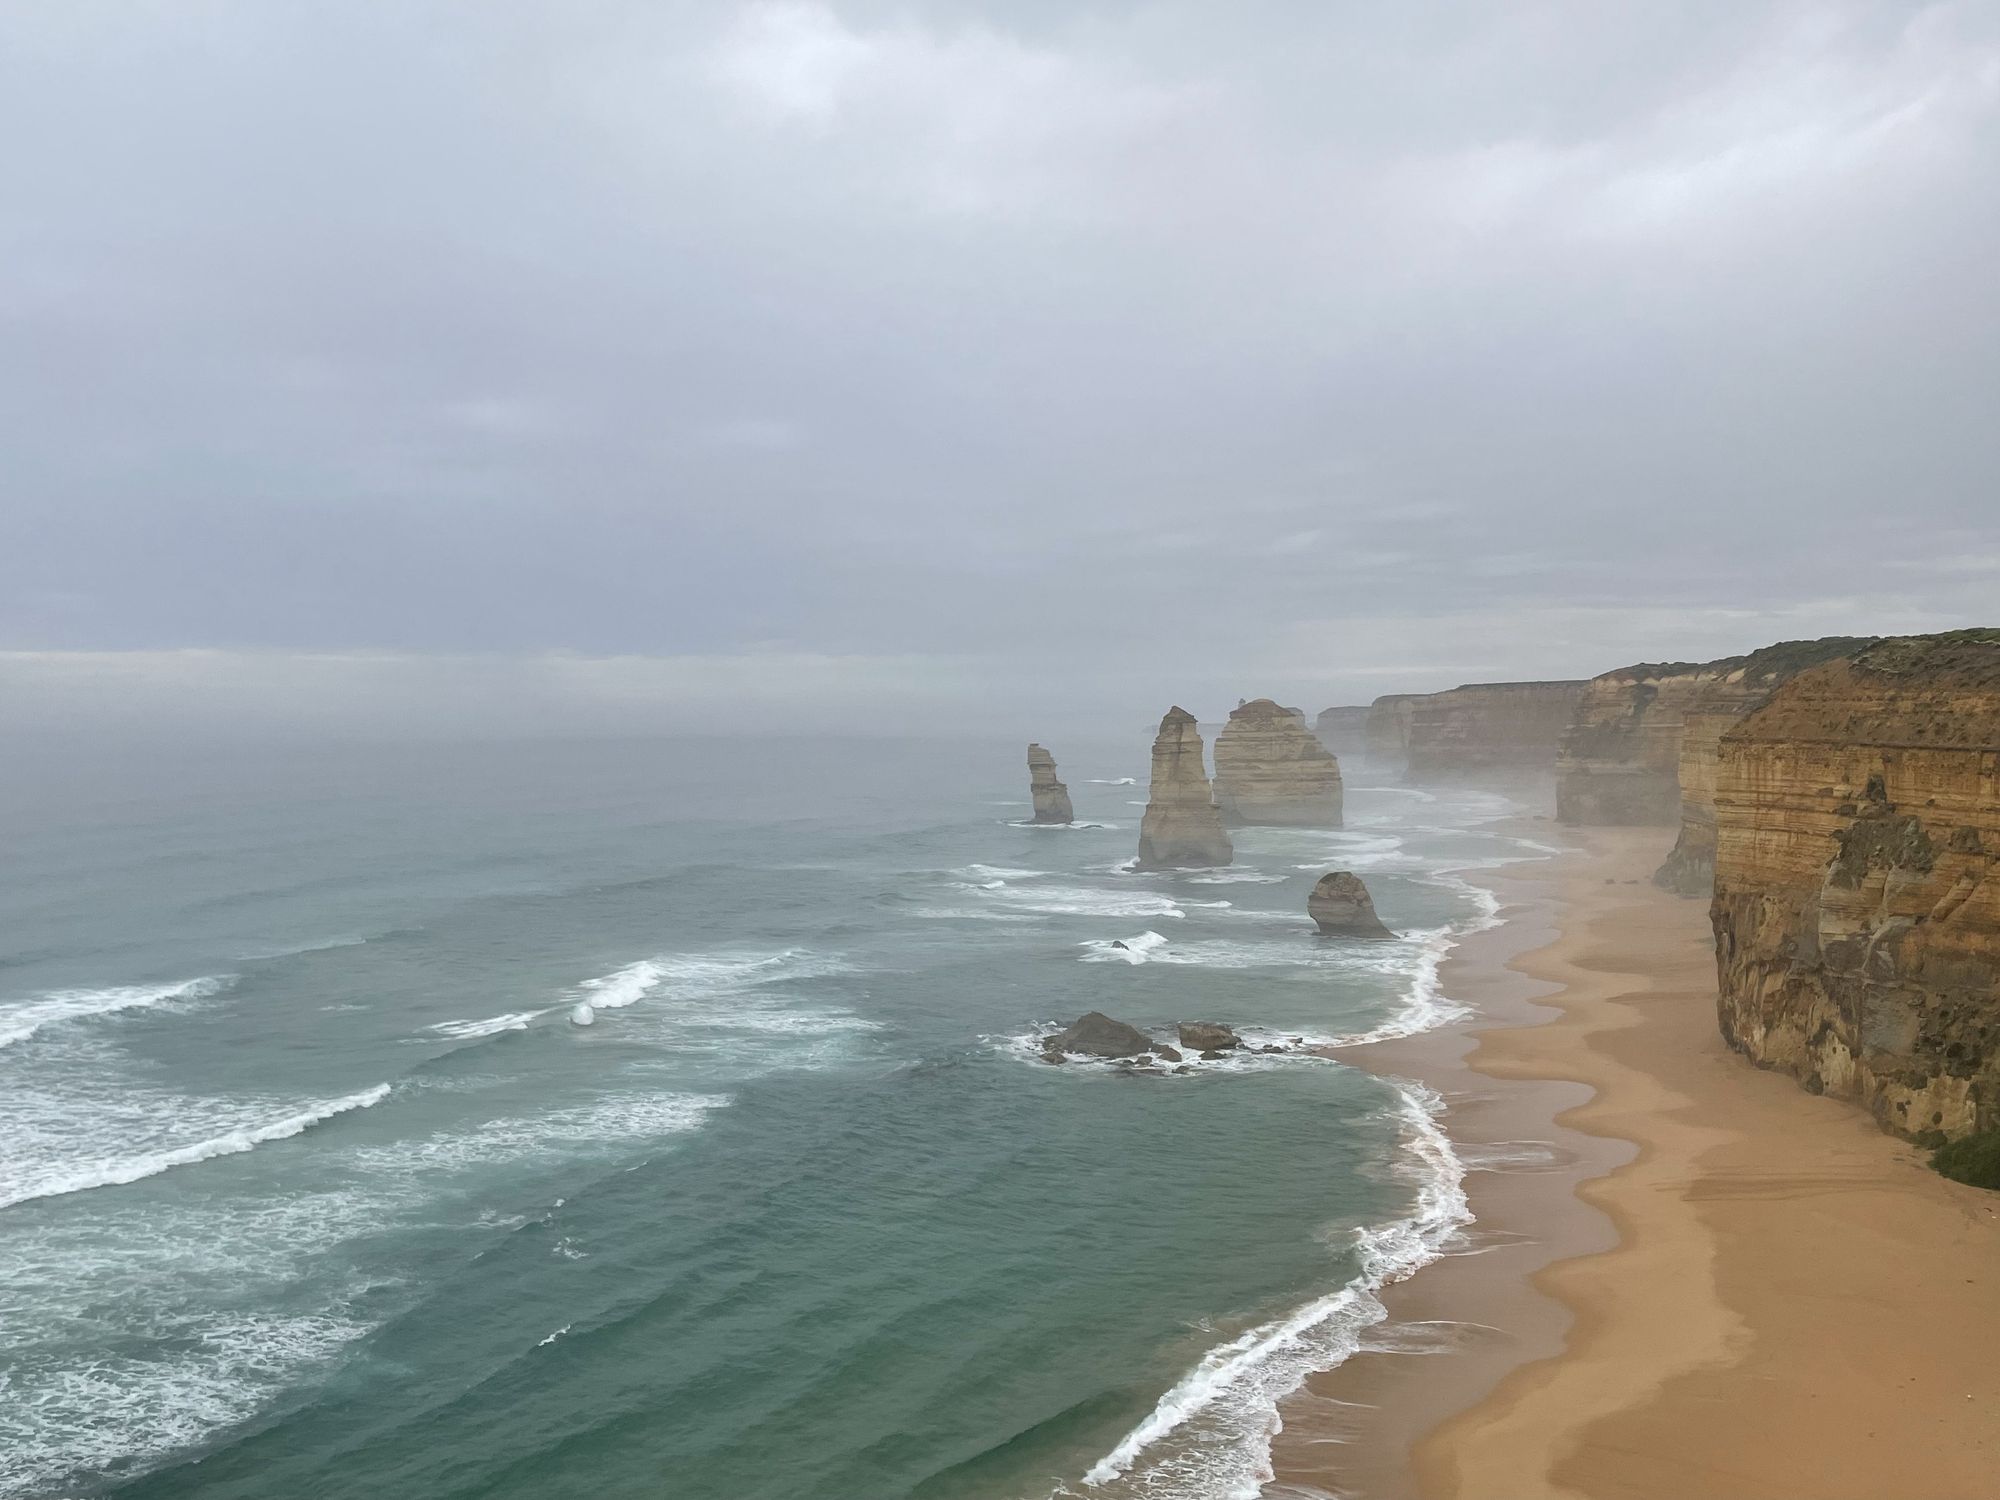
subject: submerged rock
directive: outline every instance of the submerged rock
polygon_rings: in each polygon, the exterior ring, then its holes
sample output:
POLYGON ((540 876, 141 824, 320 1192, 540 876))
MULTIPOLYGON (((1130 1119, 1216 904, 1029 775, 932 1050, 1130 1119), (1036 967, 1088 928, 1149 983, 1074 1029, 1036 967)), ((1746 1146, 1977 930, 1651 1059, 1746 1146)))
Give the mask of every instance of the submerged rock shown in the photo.
POLYGON ((1181 1022, 1178 1027, 1178 1040, 1183 1047, 1198 1051, 1219 1051, 1243 1047, 1242 1039, 1230 1028, 1219 1023, 1207 1022, 1181 1022))
POLYGON ((1342 824, 1342 779, 1337 759, 1308 728, 1302 714, 1265 697, 1239 705, 1216 740, 1214 796, 1225 823, 1235 825, 1338 827, 1342 824))
POLYGON ((1033 803, 1033 822, 1037 824, 1067 824, 1074 821, 1073 806, 1065 784, 1057 779, 1056 766, 1051 753, 1038 744, 1030 743, 1027 755, 1033 803))
POLYGON ((1044 1057, 1071 1053, 1104 1058, 1129 1058, 1156 1051, 1159 1044, 1136 1028, 1093 1011, 1080 1018, 1070 1026, 1044 1040, 1042 1047, 1044 1057))
POLYGON ((1163 718, 1153 746, 1149 799, 1142 821, 1136 869, 1224 867, 1233 861, 1233 848, 1214 801, 1203 758, 1203 743, 1195 718, 1176 705, 1163 718))
POLYGON ((1335 871, 1322 876, 1309 896, 1308 913, 1315 922, 1320 933, 1353 937, 1386 938, 1395 936, 1377 917, 1371 896, 1362 880, 1351 872, 1335 871))

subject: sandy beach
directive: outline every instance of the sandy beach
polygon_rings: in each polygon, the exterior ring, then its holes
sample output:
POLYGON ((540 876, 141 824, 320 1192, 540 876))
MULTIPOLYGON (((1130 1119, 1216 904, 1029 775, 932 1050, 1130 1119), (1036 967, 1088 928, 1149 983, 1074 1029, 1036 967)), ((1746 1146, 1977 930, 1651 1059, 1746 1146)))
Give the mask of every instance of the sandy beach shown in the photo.
POLYGON ((1470 1168, 1467 1189, 1477 1220, 1465 1248, 1384 1294, 1391 1315, 1370 1347, 1287 1402, 1269 1494, 1524 1500, 1545 1496, 1622 1500, 1992 1500, 2000 1480, 2000 1196, 1939 1179, 1913 1146, 1881 1133, 1863 1112, 1756 1069, 1723 1046, 1714 1026, 1714 975, 1705 903, 1675 897, 1649 884, 1672 834, 1641 829, 1565 831, 1571 854, 1488 873, 1506 920, 1455 950, 1444 972, 1447 993, 1477 1008, 1479 1021, 1356 1054, 1352 1061, 1428 1083, 1452 1101, 1446 1125, 1470 1168))

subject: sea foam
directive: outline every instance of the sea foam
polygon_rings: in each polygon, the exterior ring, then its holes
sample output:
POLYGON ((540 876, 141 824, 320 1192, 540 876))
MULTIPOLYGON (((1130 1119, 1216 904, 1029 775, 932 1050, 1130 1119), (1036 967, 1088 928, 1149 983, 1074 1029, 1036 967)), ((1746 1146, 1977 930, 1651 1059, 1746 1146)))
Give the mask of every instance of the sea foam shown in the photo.
POLYGON ((1415 1185, 1414 1203, 1408 1217, 1353 1232, 1359 1270, 1353 1281, 1214 1348, 1164 1394, 1149 1415, 1083 1476, 1087 1492, 1104 1495, 1187 1495, 1254 1498, 1272 1477, 1271 1439, 1282 1429, 1278 1405, 1313 1373, 1334 1368, 1362 1347, 1362 1334, 1388 1316, 1377 1292, 1437 1259, 1471 1220, 1463 1187, 1464 1168, 1439 1122, 1444 1100, 1419 1084, 1401 1083, 1393 1112, 1405 1142, 1397 1172, 1415 1185))
POLYGON ((234 983, 234 975, 209 976, 166 984, 52 991, 37 998, 0 1008, 0 1048, 27 1040, 45 1027, 136 1009, 146 1009, 213 996, 234 983))
POLYGON ((318 1103, 260 1123, 244 1124, 188 1145, 121 1157, 105 1157, 83 1162, 49 1163, 18 1178, 0 1178, 0 1208, 102 1187, 128 1184, 180 1167, 221 1156, 249 1152, 258 1145, 295 1136, 332 1117, 376 1104, 388 1095, 391 1087, 386 1083, 342 1097, 318 1103))

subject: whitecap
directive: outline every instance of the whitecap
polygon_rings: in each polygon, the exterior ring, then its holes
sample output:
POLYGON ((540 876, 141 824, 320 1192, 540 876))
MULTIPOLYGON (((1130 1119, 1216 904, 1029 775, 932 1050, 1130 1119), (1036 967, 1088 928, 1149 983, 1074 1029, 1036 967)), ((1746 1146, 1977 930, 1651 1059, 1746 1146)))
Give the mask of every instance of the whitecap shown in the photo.
POLYGON ((1134 965, 1145 962, 1156 951, 1166 946, 1168 940, 1160 933, 1150 930, 1128 938, 1108 940, 1088 940, 1077 945, 1085 950, 1081 962, 1122 962, 1134 965))
POLYGON ((1312 1374, 1338 1366, 1361 1347, 1365 1332, 1388 1317, 1377 1292, 1437 1259, 1472 1220, 1463 1188, 1464 1168, 1439 1123, 1444 1101, 1417 1084, 1403 1084, 1394 1110, 1406 1147, 1397 1171, 1416 1183, 1415 1203, 1407 1218, 1352 1231, 1360 1272, 1345 1285, 1215 1347, 1158 1399, 1153 1411, 1083 1476, 1085 1485, 1105 1495, 1176 1494, 1255 1496, 1272 1477, 1270 1440, 1281 1428, 1278 1405, 1312 1374))
POLYGON ((456 1020, 435 1023, 426 1029, 452 1039, 473 1039, 515 1030, 524 1030, 544 1011, 519 1011, 481 1019, 456 1020))
POLYGON ((337 1099, 316 1103, 260 1123, 244 1123, 209 1138, 186 1145, 122 1157, 103 1157, 85 1162, 45 1162, 38 1173, 0 1178, 0 1208, 102 1187, 128 1184, 183 1166, 225 1155, 245 1153, 262 1144, 295 1136, 332 1117, 376 1104, 388 1095, 391 1087, 385 1083, 337 1099))
POLYGON ((1133 786, 1138 784, 1136 778, 1130 776, 1115 778, 1086 778, 1087 784, 1127 786, 1133 786))
POLYGON ((1193 875, 1186 877, 1190 884, 1231 884, 1254 883, 1262 884, 1283 883, 1293 877, 1282 875, 1273 875, 1249 868, 1232 867, 1204 875, 1193 875))
POLYGON ((136 1009, 144 1009, 201 999, 217 994, 235 982, 235 976, 222 974, 165 984, 51 991, 31 1001, 0 1007, 0 1048, 26 1040, 45 1027, 136 1009))

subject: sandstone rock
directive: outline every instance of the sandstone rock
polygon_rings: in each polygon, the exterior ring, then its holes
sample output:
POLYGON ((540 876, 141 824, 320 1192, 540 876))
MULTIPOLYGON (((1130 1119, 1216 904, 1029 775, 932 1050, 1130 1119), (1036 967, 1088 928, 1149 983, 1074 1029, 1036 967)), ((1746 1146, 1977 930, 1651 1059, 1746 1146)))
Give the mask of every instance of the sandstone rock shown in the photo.
POLYGON ((1412 701, 1409 712, 1407 774, 1412 781, 1441 781, 1518 778, 1526 774, 1554 773, 1563 737, 1587 684, 1585 680, 1470 684, 1412 701))
MULTIPOLYGON (((1692 757, 1694 777, 1701 782, 1719 737, 1735 719, 1760 704, 1776 686, 1799 671, 1866 646, 1863 638, 1829 638, 1818 641, 1785 642, 1754 653, 1705 663, 1645 663, 1601 674, 1588 684, 1564 739, 1557 769, 1557 814, 1564 823, 1591 826, 1672 826, 1683 818, 1683 773, 1692 757)), ((1672 888, 1693 887, 1701 881, 1701 872, 1677 870, 1661 882, 1672 888)), ((1708 866, 1691 851, 1678 864, 1708 866)))
POLYGON ((1315 732, 1323 745, 1336 756, 1348 755, 1360 758, 1366 755, 1366 724, 1370 710, 1367 705, 1328 707, 1317 716, 1314 726, 1315 732))
POLYGON ((1203 759, 1203 743, 1193 716, 1177 706, 1164 715, 1152 749, 1150 796, 1142 821, 1137 864, 1138 869, 1199 868, 1229 865, 1234 851, 1214 802, 1203 759))
POLYGON ((1157 1044, 1154 1049, 1155 1055, 1165 1062, 1172 1063, 1180 1063, 1184 1061, 1183 1053, 1174 1047, 1164 1044, 1157 1044))
POLYGON ((1050 753, 1040 745, 1031 743, 1028 748, 1027 756, 1034 810, 1032 820, 1035 824, 1067 824, 1074 821, 1073 807, 1065 784, 1057 779, 1055 763, 1050 753))
POLYGON ((1377 917, 1371 896, 1362 880, 1351 872, 1337 871, 1324 875, 1316 884, 1308 899, 1308 913, 1317 925, 1320 933, 1352 937, 1385 938, 1395 936, 1377 917))
POLYGON ((1952 1138, 2000 1126, 2000 706, 2000 630, 1886 640, 1793 677, 1720 738, 1715 781, 1715 890, 1710 909, 1717 943, 1719 1024, 1726 1039, 1761 1065, 1792 1073, 1807 1088, 1864 1103, 1886 1128, 1910 1137, 1952 1138))
POLYGON ((1181 1022, 1178 1027, 1178 1038, 1182 1047, 1203 1052, 1218 1052, 1243 1047, 1242 1039, 1230 1028, 1219 1023, 1207 1022, 1181 1022))
POLYGON ((1340 827, 1342 822, 1342 784, 1338 761, 1307 728, 1302 715, 1267 698, 1244 703, 1234 711, 1215 744, 1214 799, 1226 825, 1340 827))
POLYGON ((1093 1011, 1043 1042, 1043 1053, 1076 1054, 1107 1058, 1127 1058, 1154 1051, 1157 1044, 1138 1029, 1093 1011))

